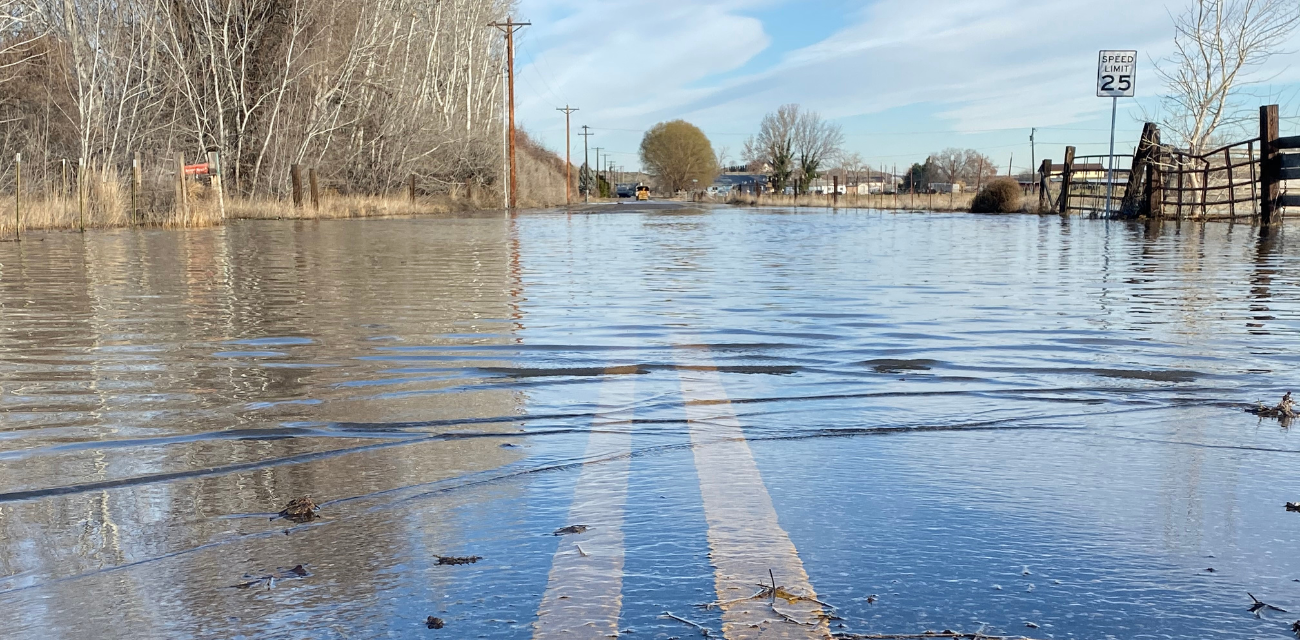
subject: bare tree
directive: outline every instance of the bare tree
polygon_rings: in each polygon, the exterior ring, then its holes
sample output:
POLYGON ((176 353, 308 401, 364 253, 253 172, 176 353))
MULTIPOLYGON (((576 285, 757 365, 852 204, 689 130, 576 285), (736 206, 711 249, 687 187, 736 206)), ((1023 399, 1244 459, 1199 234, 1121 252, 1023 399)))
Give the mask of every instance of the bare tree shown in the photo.
POLYGON ((787 185, 794 171, 794 153, 795 135, 800 115, 799 105, 788 104, 779 107, 776 112, 766 114, 760 123, 759 133, 746 140, 744 147, 744 154, 746 161, 752 164, 766 165, 770 174, 770 183, 775 191, 781 193, 787 185))
POLYGON ((1240 88, 1256 81, 1251 75, 1272 56, 1283 52, 1284 45, 1300 20, 1300 4, 1293 0, 1195 0, 1192 6, 1174 18, 1174 54, 1157 64, 1157 73, 1165 82, 1168 91, 1162 125, 1194 153, 1203 151, 1220 127, 1237 119, 1241 106, 1235 101, 1240 88))
POLYGON ((43 34, 33 22, 34 16, 26 0, 0 0, 0 84, 12 78, 11 72, 39 54, 31 47, 43 34))
POLYGON ((930 160, 937 171, 936 177, 946 183, 957 183, 963 181, 970 154, 970 150, 954 148, 947 148, 930 155, 930 160))
POLYGON ((865 167, 864 161, 859 153, 854 152, 844 156, 841 160, 840 165, 844 172, 846 177, 846 182, 851 175, 853 185, 859 184, 859 175, 865 167))
POLYGON ((833 159, 840 153, 843 143, 843 133, 839 126, 824 120, 815 112, 807 111, 799 114, 794 133, 794 148, 797 156, 801 178, 801 188, 806 193, 811 182, 819 177, 822 164, 833 159))
POLYGON ((496 181, 500 170, 500 91, 505 56, 500 35, 485 25, 515 8, 513 0, 107 0, 0 0, 0 79, 15 78, 0 95, 0 154, 42 145, 50 158, 83 158, 107 170, 129 166, 132 153, 168 159, 176 150, 194 156, 213 149, 222 152, 229 187, 248 196, 286 192, 290 165, 302 162, 321 169, 322 178, 341 189, 381 194, 416 173, 424 184, 445 186, 496 181))

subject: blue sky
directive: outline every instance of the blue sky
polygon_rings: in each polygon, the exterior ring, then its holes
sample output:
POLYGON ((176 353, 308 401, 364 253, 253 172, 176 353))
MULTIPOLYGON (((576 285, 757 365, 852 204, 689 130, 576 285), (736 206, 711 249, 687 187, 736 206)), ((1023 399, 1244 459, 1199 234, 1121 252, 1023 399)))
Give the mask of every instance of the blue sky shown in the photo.
MULTIPOLYGON (((1010 160, 1019 171, 1030 167, 1030 127, 1037 127, 1035 158, 1061 158, 1065 144, 1075 144, 1081 154, 1106 152, 1111 101, 1094 96, 1098 49, 1139 49, 1138 98, 1120 100, 1116 150, 1131 150, 1146 119, 1157 112, 1162 89, 1151 62, 1166 57, 1172 46, 1171 14, 1181 11, 1189 0, 881 0, 852 2, 845 0, 521 0, 517 18, 533 21, 519 36, 517 100, 521 124, 553 150, 564 151, 564 118, 555 108, 568 104, 579 108, 572 124, 592 126, 591 146, 609 149, 616 164, 635 168, 641 134, 657 122, 681 118, 696 124, 735 161, 764 114, 785 103, 800 103, 843 126, 847 151, 859 153, 870 164, 902 167, 946 146, 976 148, 1005 166, 1010 160)), ((1257 76, 1267 83, 1250 88, 1265 100, 1283 103, 1283 116, 1290 116, 1300 76, 1295 53, 1275 57, 1257 76)), ((574 163, 581 163, 582 139, 574 136, 574 163)), ((1294 119, 1284 121, 1284 133, 1294 132, 1294 119)))

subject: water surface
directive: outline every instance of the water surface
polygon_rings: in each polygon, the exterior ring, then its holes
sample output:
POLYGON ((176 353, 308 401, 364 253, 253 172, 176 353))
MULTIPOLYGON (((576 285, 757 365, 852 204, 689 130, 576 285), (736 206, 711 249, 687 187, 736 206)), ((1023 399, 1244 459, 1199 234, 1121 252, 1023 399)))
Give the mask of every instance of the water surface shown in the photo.
POLYGON ((661 615, 668 610, 719 631, 724 614, 695 607, 718 598, 706 489, 730 470, 702 467, 691 425, 737 420, 780 524, 820 599, 838 608, 831 632, 894 633, 954 629, 1058 638, 1285 638, 1300 613, 1300 516, 1281 507, 1300 498, 1300 438, 1241 409, 1296 387, 1300 247, 1288 242, 1289 228, 1263 241, 1250 226, 1167 224, 1157 227, 1085 219, 627 206, 596 213, 318 222, 248 221, 208 230, 127 230, 42 236, 0 245, 0 628, 14 638, 451 637, 531 638, 553 564, 576 539, 549 534, 567 524, 579 478, 623 477, 619 631, 649 638, 689 637, 697 631, 661 615), (727 402, 709 404, 717 418, 689 423, 685 400, 715 369, 727 402), (323 505, 321 519, 303 526, 269 518, 290 499, 305 493, 323 505), (300 564, 311 573, 254 590, 230 586, 300 564), (1294 613, 1251 614, 1248 593, 1294 613), (436 555, 483 555, 476 565, 438 566, 436 555), (614 444, 603 450, 603 434, 626 434, 629 458, 614 444), (429 614, 447 621, 440 632, 424 628, 429 614))

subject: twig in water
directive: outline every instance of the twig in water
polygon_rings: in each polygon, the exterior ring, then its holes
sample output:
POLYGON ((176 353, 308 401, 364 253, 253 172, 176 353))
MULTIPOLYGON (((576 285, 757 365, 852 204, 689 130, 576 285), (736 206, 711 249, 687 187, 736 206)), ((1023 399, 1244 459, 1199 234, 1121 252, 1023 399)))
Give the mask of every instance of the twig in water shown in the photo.
POLYGON ((773 611, 787 622, 802 626, 816 626, 817 622, 803 622, 778 609, 777 608, 774 603, 770 603, 770 607, 773 611))
POLYGON ((664 616, 689 625, 695 628, 701 632, 704 637, 712 637, 710 630, 706 627, 694 622, 675 615, 665 610, 664 616))
POLYGON ((580 545, 576 544, 575 545, 575 546, 579 552, 582 557, 588 557, 589 554, 588 554, 582 549, 580 545))

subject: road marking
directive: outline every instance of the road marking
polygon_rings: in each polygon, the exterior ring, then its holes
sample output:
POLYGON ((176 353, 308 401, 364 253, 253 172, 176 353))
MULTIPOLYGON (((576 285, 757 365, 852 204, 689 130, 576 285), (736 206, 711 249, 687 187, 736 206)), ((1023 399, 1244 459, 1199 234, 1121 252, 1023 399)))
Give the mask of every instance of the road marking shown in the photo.
POLYGON ((622 528, 627 492, 634 394, 636 375, 626 375, 626 368, 610 367, 602 384, 598 411, 589 436, 585 459, 575 490, 566 525, 586 525, 591 529, 582 534, 561 537, 534 627, 534 640, 616 638, 621 610, 624 555, 624 538, 622 528))
POLYGON ((817 598, 798 553, 779 520, 742 429, 715 368, 711 366, 678 369, 707 524, 711 559, 715 569, 715 585, 722 614, 724 638, 734 639, 830 639, 830 633, 821 606, 809 600, 765 599, 745 600, 770 581, 769 570, 789 594, 817 598), (783 620, 782 613, 795 621, 783 620))

